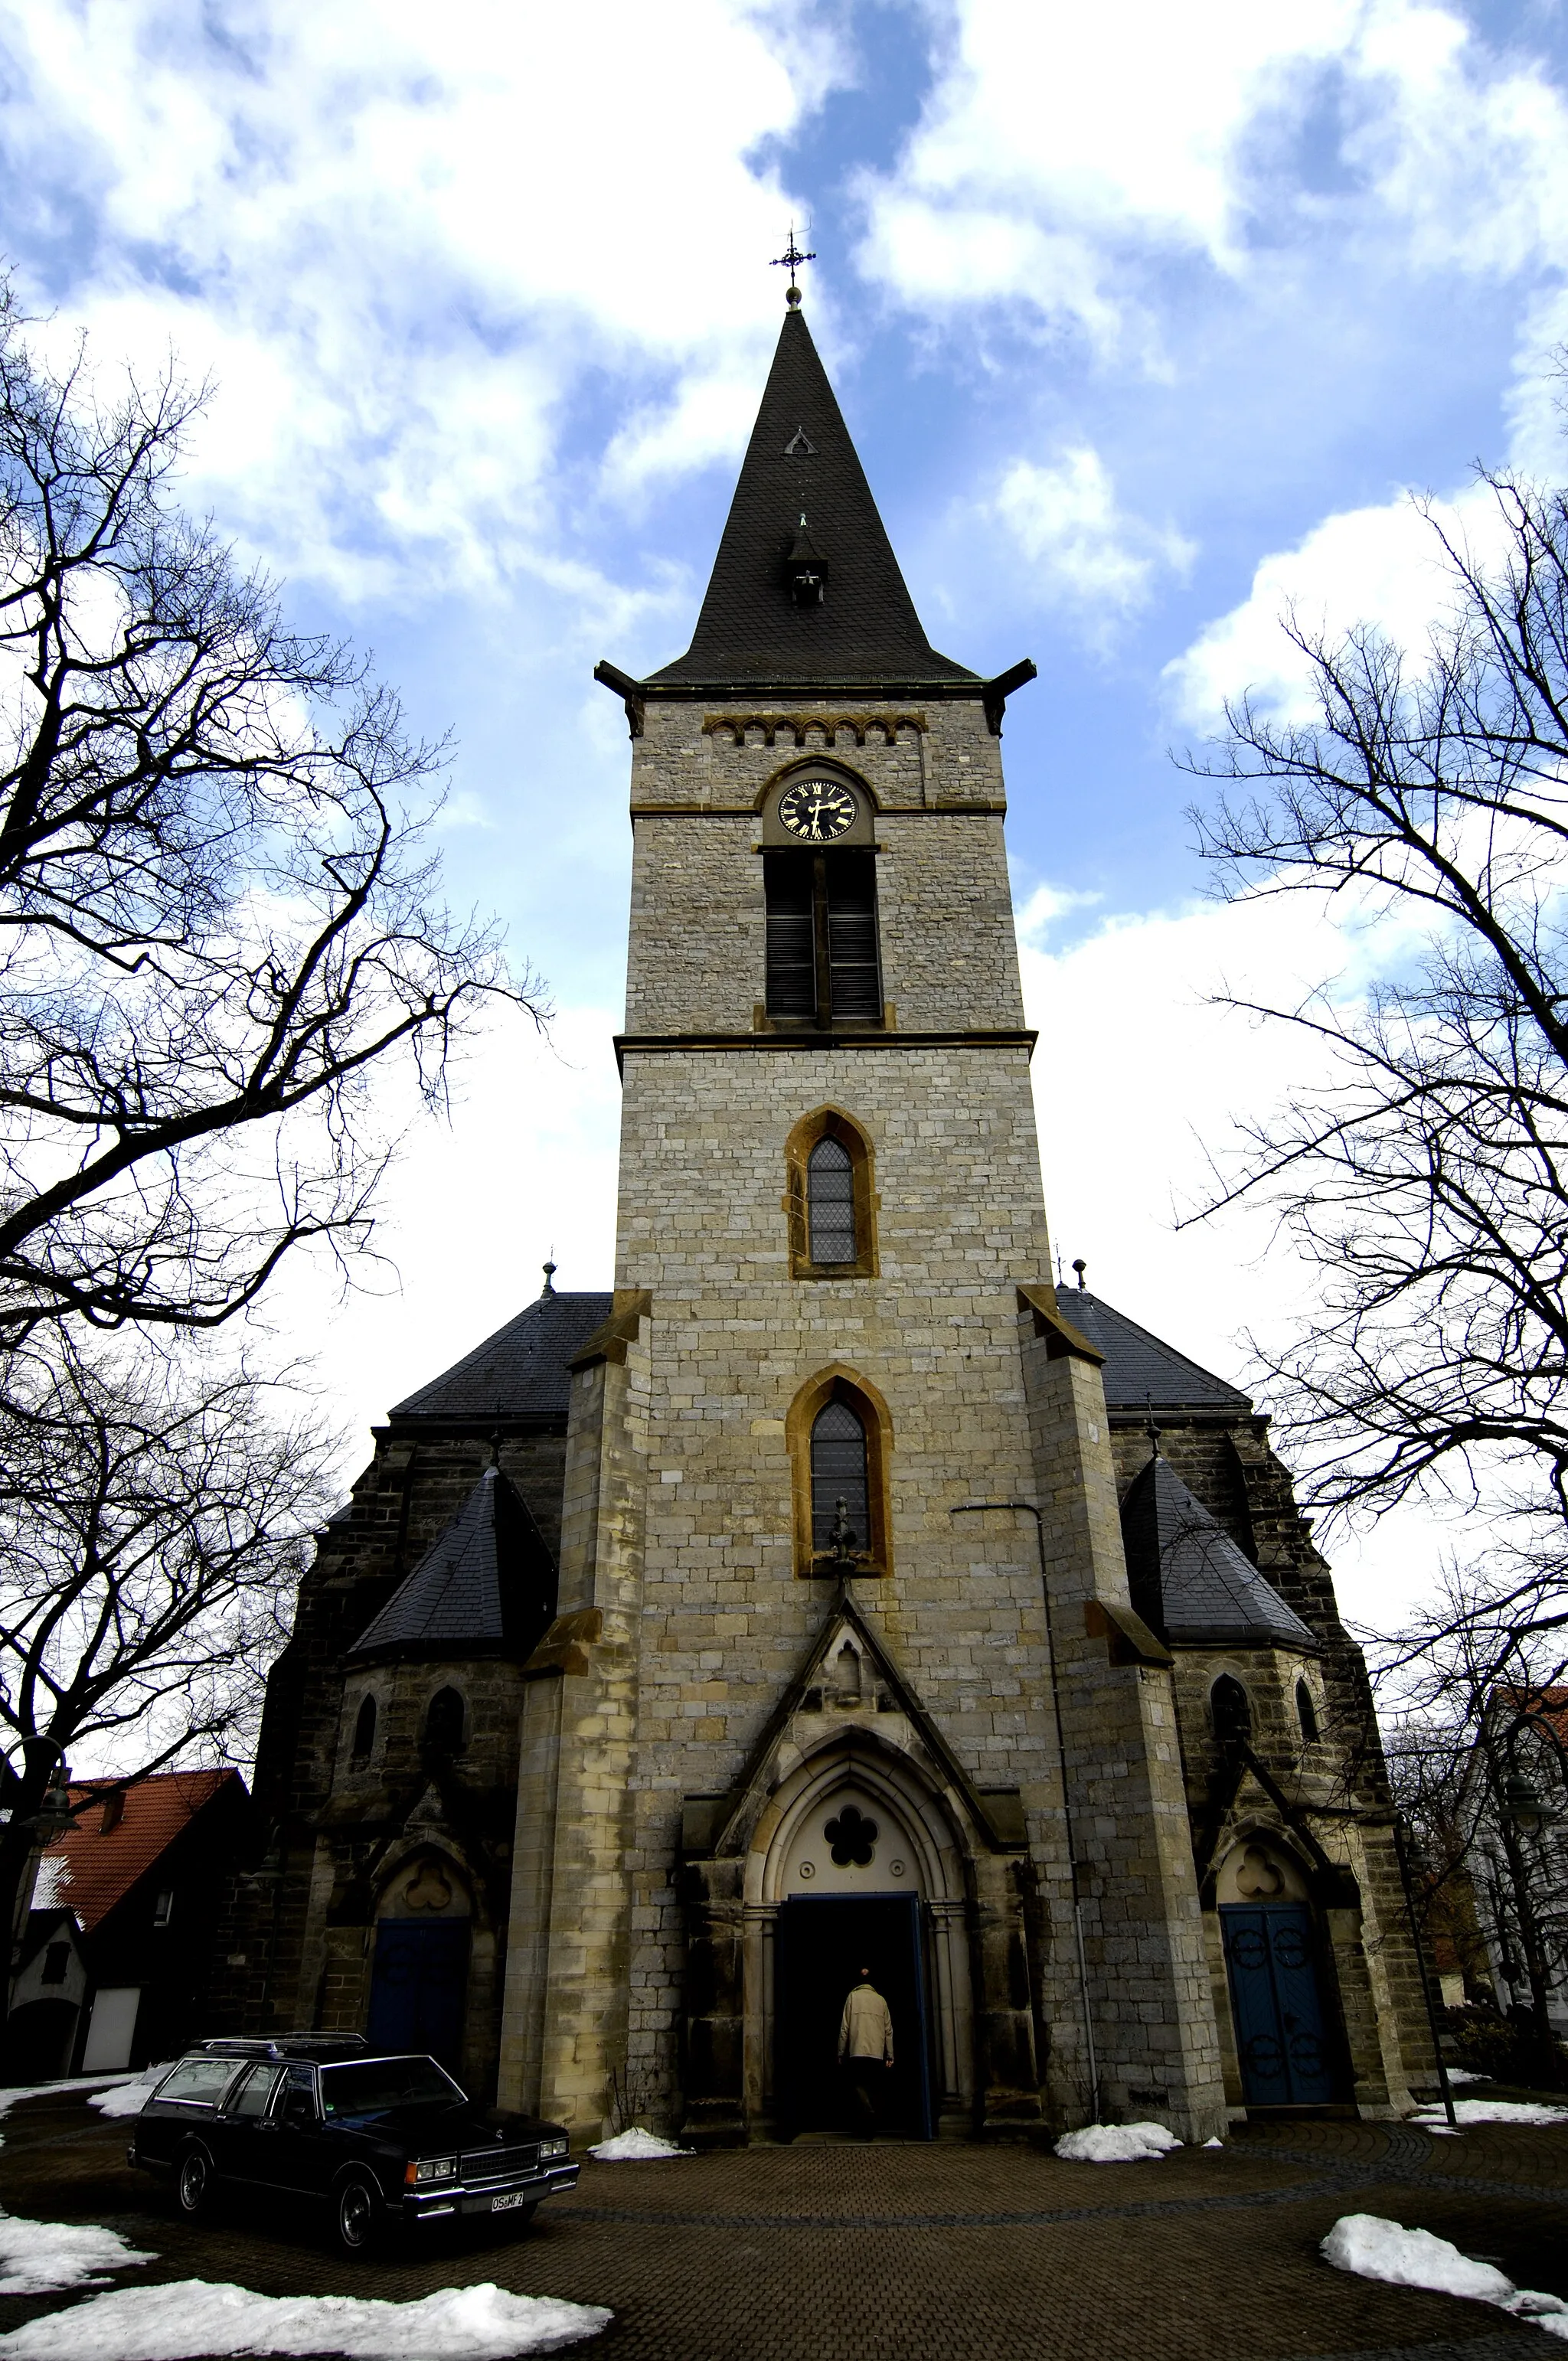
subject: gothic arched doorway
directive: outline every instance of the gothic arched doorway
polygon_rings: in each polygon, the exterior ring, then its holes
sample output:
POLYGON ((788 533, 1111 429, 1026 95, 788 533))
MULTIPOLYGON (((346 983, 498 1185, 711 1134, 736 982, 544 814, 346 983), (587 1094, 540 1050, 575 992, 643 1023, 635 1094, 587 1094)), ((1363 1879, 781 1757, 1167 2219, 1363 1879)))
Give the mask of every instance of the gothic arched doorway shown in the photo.
POLYGON ((372 2048, 385 2052, 424 2051, 455 2073, 461 2066, 470 1943, 470 1900, 465 1883, 449 1859, 425 1851, 402 1864, 382 1893, 378 1916, 366 2035, 372 2048))
POLYGON ((905 1763, 863 1741, 801 1763, 780 1788, 758 1828, 748 1867, 748 1983, 763 2006, 747 2009, 757 2077, 771 2096, 773 2125, 784 2136, 869 2127, 859 2113, 857 2085, 870 2083, 881 2131, 919 2138, 933 2136, 938 2117, 967 2105, 970 2002, 960 1860, 943 1816, 905 1763), (894 2064, 883 2073, 864 2078, 839 2061, 839 2038, 847 1998, 867 1967, 892 2016, 894 2064))
POLYGON ((1217 1872, 1216 1893, 1243 2096, 1248 2108, 1330 2105, 1341 2095, 1337 2041, 1321 1980, 1317 1933, 1306 1880, 1300 1867, 1284 1849, 1255 1837, 1234 1845, 1217 1872))

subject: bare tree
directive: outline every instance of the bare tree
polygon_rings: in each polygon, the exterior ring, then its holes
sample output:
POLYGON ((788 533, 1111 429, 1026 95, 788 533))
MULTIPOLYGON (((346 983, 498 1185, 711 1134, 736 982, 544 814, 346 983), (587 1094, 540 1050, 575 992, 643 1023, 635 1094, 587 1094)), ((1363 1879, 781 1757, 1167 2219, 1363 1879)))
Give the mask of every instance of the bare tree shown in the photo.
POLYGON ((280 1421, 280 1389, 188 1348, 176 1359, 136 1339, 109 1360, 101 1339, 90 1362, 58 1323, 12 1351, 0 1417, 0 1733, 15 1773, 9 1820, 0 1828, 0 1927, 10 1928, 38 1813, 62 1763, 79 1749, 131 1780, 182 1761, 213 1759, 245 1737, 259 1708, 262 1672, 283 1638, 309 1533, 324 1514, 331 1441, 307 1409, 280 1421))
POLYGON ((1419 921, 1422 948, 1359 1005, 1336 998, 1332 979, 1299 1005, 1256 1008, 1326 1052, 1328 1080, 1282 1111, 1248 1123, 1241 1168, 1204 1211, 1245 1198, 1267 1203, 1321 1278, 1318 1312, 1291 1341, 1259 1351, 1288 1441, 1308 1466, 1308 1492, 1328 1510, 1377 1512, 1417 1494, 1478 1510, 1464 1583, 1447 1591, 1408 1638, 1417 1645, 1467 1624, 1497 1639, 1496 1662, 1478 1668, 1482 1688, 1507 1673, 1507 1653, 1527 1637, 1553 1657, 1568 1618, 1568 494, 1486 473, 1501 555, 1482 556, 1426 508, 1449 602, 1424 647, 1403 650, 1369 627, 1334 640, 1288 616, 1283 627, 1311 669, 1317 714, 1302 727, 1272 719, 1246 699, 1228 710, 1228 737, 1200 772, 1233 783, 1213 809, 1194 813, 1202 848, 1231 897, 1304 892, 1363 898, 1419 921))
POLYGON ((395 696, 344 645, 287 630, 274 586, 175 507, 170 484, 205 396, 168 370, 156 384, 95 381, 81 347, 63 371, 44 365, 0 281, 0 1340, 59 1320, 209 1329, 253 1303, 288 1249, 306 1239, 363 1245, 386 1149, 386 1070, 406 1061, 427 1101, 440 1098, 453 1038, 500 996, 543 1013, 532 979, 509 983, 492 930, 448 913, 427 838, 444 749, 407 736, 395 696))

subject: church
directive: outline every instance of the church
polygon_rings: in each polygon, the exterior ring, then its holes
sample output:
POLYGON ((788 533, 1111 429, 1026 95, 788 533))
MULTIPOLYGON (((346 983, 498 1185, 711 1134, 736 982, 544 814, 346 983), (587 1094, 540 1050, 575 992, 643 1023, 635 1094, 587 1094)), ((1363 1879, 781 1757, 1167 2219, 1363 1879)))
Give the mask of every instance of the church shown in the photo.
MULTIPOLYGON (((1434 2066, 1366 1675, 1262 1415, 1248 1398, 1087 1287, 1053 1284, 1030 1062, 1055 1059, 1025 1023, 1004 846, 1003 711, 1036 667, 976 674, 928 644, 794 288, 689 651, 645 680, 597 667, 627 716, 633 861, 614 1291, 543 1293, 389 1413, 348 1503, 322 1532, 268 1697, 256 1782, 269 1848, 236 1899, 223 2021, 236 2032, 318 2025, 437 2054, 481 2102, 545 2114, 589 2138, 635 2121, 706 2146, 833 2135, 847 2120, 837 2039, 847 1993, 869 1970, 894 2028, 881 2128, 911 2138, 1046 2137, 1090 2120, 1157 2119, 1189 2141, 1266 2109, 1397 2114, 1434 2066)), ((1057 1066, 1038 1102, 1089 1156, 1069 1076, 1057 1066)))

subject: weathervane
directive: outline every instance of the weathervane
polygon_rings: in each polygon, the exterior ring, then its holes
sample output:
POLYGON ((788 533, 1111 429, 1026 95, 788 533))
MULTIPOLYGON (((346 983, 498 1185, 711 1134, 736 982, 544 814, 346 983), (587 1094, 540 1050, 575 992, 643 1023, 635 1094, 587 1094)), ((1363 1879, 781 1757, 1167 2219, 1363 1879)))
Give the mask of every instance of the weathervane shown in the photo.
POLYGON ((797 247, 793 220, 790 226, 789 240, 785 254, 773 259, 770 267, 786 267, 790 270, 791 280, 786 291, 786 304, 793 308, 800 304, 802 297, 795 277, 799 265, 817 258, 814 252, 804 252, 797 247))

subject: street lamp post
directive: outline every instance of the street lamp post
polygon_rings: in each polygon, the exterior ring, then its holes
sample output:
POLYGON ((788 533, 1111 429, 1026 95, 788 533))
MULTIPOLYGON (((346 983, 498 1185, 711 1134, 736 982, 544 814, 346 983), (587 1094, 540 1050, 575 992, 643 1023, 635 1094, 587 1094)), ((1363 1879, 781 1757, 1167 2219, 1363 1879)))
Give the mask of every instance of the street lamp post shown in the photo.
POLYGON ((1068 1762, 1061 1704, 1058 1656, 1044 1543, 1042 1510, 1034 1502, 1009 1499, 959 1503, 948 1511, 953 1516, 1003 1510, 1028 1514, 1035 1520, 1054 1721, 1061 1784, 1063 1826, 1071 1880, 1074 1930, 1093 2122, 1102 2120, 1101 2087, 1093 2027, 1083 1929, 1080 1872, 1069 1793, 1068 1762))

